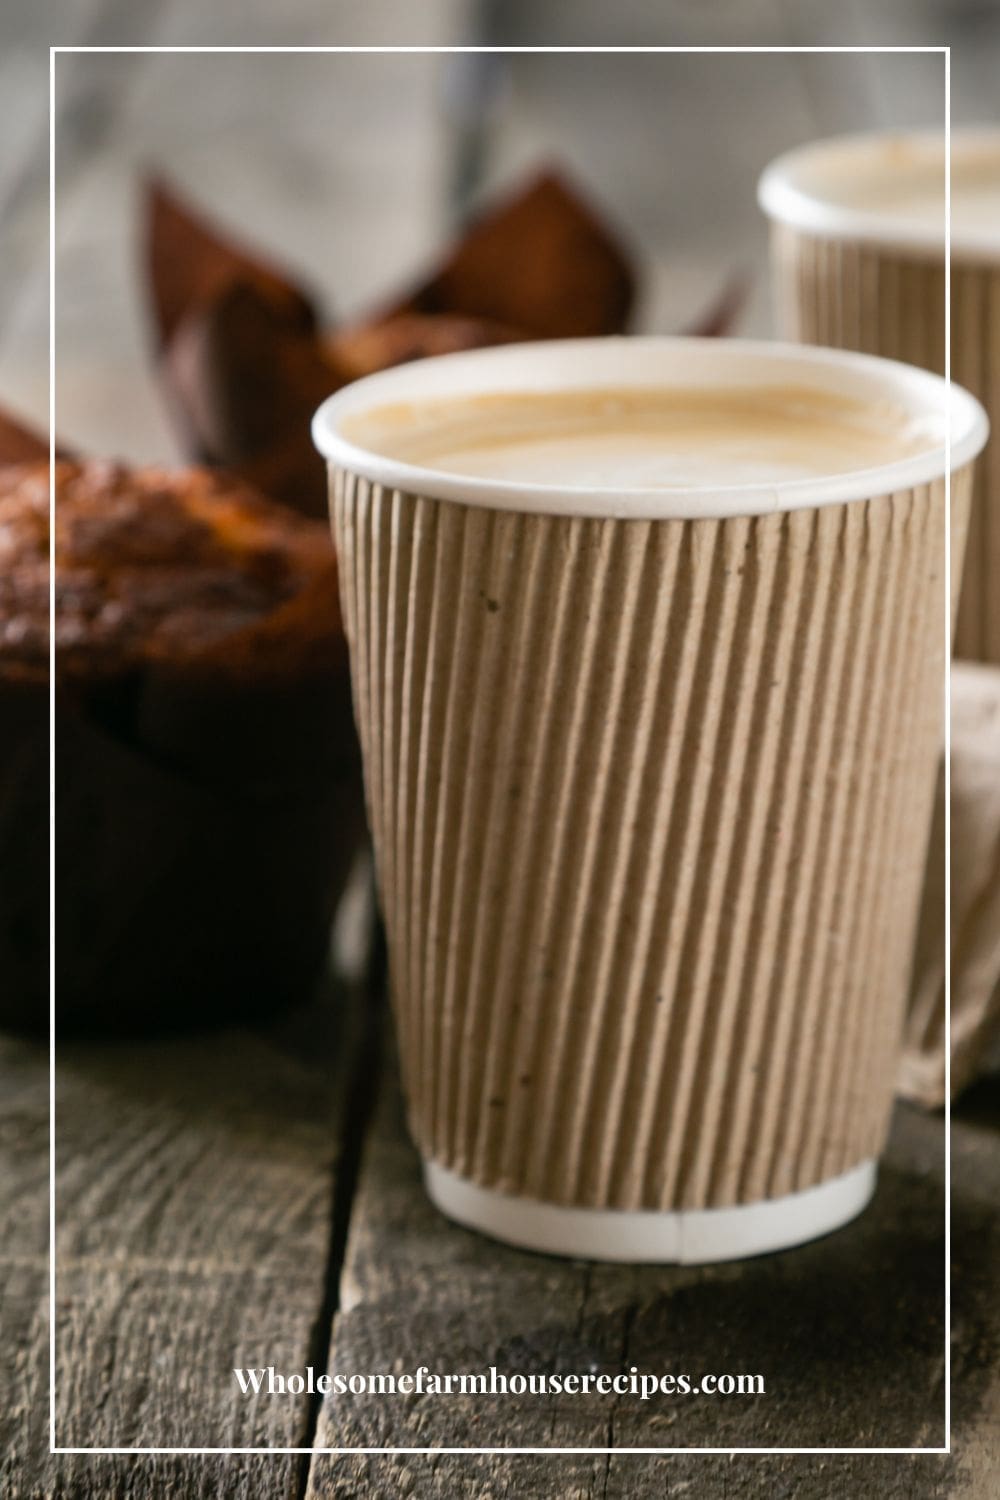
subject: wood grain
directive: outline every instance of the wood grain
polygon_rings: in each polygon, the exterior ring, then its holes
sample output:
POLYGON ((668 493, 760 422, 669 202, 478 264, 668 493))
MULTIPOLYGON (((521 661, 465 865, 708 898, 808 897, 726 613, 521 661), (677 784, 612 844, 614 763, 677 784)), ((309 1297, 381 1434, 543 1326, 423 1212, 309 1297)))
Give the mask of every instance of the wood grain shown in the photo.
MULTIPOLYGON (((943 1437, 943 1141, 940 1121, 900 1106, 875 1203, 856 1223, 823 1241, 778 1255, 708 1269, 597 1266, 520 1253, 452 1226, 434 1210, 422 1191, 418 1161, 405 1133, 397 1082, 389 1073, 363 1160, 328 1368, 346 1375, 409 1370, 535 1372, 628 1370, 765 1374, 768 1394, 751 1399, 588 1397, 338 1396, 325 1401, 317 1433, 318 1447, 402 1446, 936 1446, 943 1437)), ((882 1492, 912 1499, 964 1493, 962 1463, 860 1456, 826 1459, 814 1484, 805 1482, 809 1462, 783 1457, 748 1459, 739 1467, 707 1456, 671 1456, 667 1489, 663 1461, 630 1456, 317 1455, 310 1472, 309 1500, 364 1494, 428 1496, 521 1494, 599 1496, 697 1493, 826 1495, 882 1492), (715 1474, 719 1491, 699 1488, 715 1474)), ((989 1423, 999 1381, 988 1365, 1000 1347, 995 1248, 999 1248, 1000 1101, 979 1101, 977 1122, 955 1126, 955 1214, 957 1370, 964 1378, 954 1411, 960 1434, 989 1423)))
POLYGON ((0 1404, 0 1494, 20 1497, 30 1493, 26 1483, 48 1446, 47 1373, 48 1325, 48 1284, 46 1266, 48 1239, 48 1051, 34 1044, 4 1038, 0 1042, 0 1179, 4 1187, 4 1210, 0 1215, 0 1382, 6 1397, 0 1404))
MULTIPOLYGON (((326 1341, 338 1161, 343 1141, 345 1095, 364 1025, 358 1011, 327 1000, 268 1028, 139 1043, 60 1046, 57 1076, 57 1442, 65 1446, 299 1446, 310 1441, 314 1413, 308 1397, 243 1398, 232 1374, 236 1366, 303 1370, 326 1341)), ((13 1500, 49 1500, 56 1496, 300 1495, 305 1463, 298 1456, 168 1459, 48 1457, 47 1227, 47 1057, 41 1048, 4 1043, 2 1136, 15 1199, 0 1245, 5 1282, 4 1355, 12 1355, 18 1400, 0 1409, 6 1456, 0 1493, 13 1500)))

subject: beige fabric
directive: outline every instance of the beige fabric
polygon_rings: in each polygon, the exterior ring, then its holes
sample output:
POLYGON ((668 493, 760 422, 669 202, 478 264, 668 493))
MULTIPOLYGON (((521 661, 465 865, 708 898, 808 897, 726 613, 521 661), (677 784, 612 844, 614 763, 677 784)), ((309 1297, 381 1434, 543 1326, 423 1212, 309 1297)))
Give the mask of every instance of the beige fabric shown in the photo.
MULTIPOLYGON (((956 662, 952 677, 952 1026, 952 1097, 974 1079, 1000 1042, 1000 668, 956 662)), ((945 1102, 944 875, 942 853, 944 835, 943 782, 940 778, 912 990, 899 1083, 901 1094, 929 1108, 939 1107, 945 1102)))

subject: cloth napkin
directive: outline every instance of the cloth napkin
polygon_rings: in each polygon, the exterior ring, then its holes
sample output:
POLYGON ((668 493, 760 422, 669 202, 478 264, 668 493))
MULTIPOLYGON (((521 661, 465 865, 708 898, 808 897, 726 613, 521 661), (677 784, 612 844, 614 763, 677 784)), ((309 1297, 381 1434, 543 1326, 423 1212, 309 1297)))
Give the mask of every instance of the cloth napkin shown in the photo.
MULTIPOLYGON (((953 1099, 981 1073, 1000 1063, 1000 667, 954 662, 952 673, 951 783, 952 975, 951 1010, 951 1092, 953 1099)), ((945 876, 941 854, 944 844, 944 775, 939 783, 898 1085, 898 1093, 926 1108, 939 1108, 946 1102, 945 952, 944 931, 945 876)))

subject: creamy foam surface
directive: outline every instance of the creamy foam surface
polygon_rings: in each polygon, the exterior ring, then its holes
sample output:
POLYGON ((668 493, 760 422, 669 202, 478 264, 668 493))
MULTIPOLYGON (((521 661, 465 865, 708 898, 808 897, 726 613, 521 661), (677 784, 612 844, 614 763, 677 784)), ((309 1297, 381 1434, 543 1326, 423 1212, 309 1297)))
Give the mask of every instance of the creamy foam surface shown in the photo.
POLYGON ((802 385, 748 388, 663 387, 491 394, 390 404, 345 416, 340 430, 348 441, 379 456, 422 468, 479 479, 546 485, 639 490, 762 484, 840 474, 885 465, 941 445, 940 430, 887 401, 867 404, 802 385))
MULTIPOLYGON (((945 229, 946 182, 943 156, 938 160, 928 159, 927 153, 903 139, 888 144, 867 170, 863 167, 830 184, 824 194, 839 205, 887 216, 925 228, 939 229, 943 240, 945 229)), ((1000 150, 993 152, 980 152, 965 159, 958 153, 953 156, 951 190, 952 234, 992 232, 1000 236, 1000 150)))

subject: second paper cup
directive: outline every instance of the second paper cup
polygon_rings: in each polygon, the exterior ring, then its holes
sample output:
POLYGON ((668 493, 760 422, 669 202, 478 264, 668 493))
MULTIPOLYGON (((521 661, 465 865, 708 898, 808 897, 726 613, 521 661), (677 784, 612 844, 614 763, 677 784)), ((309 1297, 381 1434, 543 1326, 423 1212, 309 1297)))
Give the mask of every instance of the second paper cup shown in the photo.
MULTIPOLYGON (((774 161, 760 181, 760 200, 772 223, 772 259, 779 330, 787 337, 909 361, 943 375, 946 368, 945 147, 943 131, 866 134, 813 143, 774 161)), ((983 402, 994 426, 1000 418, 1000 127, 952 130, 951 319, 951 374, 983 402)), ((970 515, 966 568, 962 585, 955 644, 958 657, 1000 663, 1000 446, 994 439, 978 468, 970 515)))

